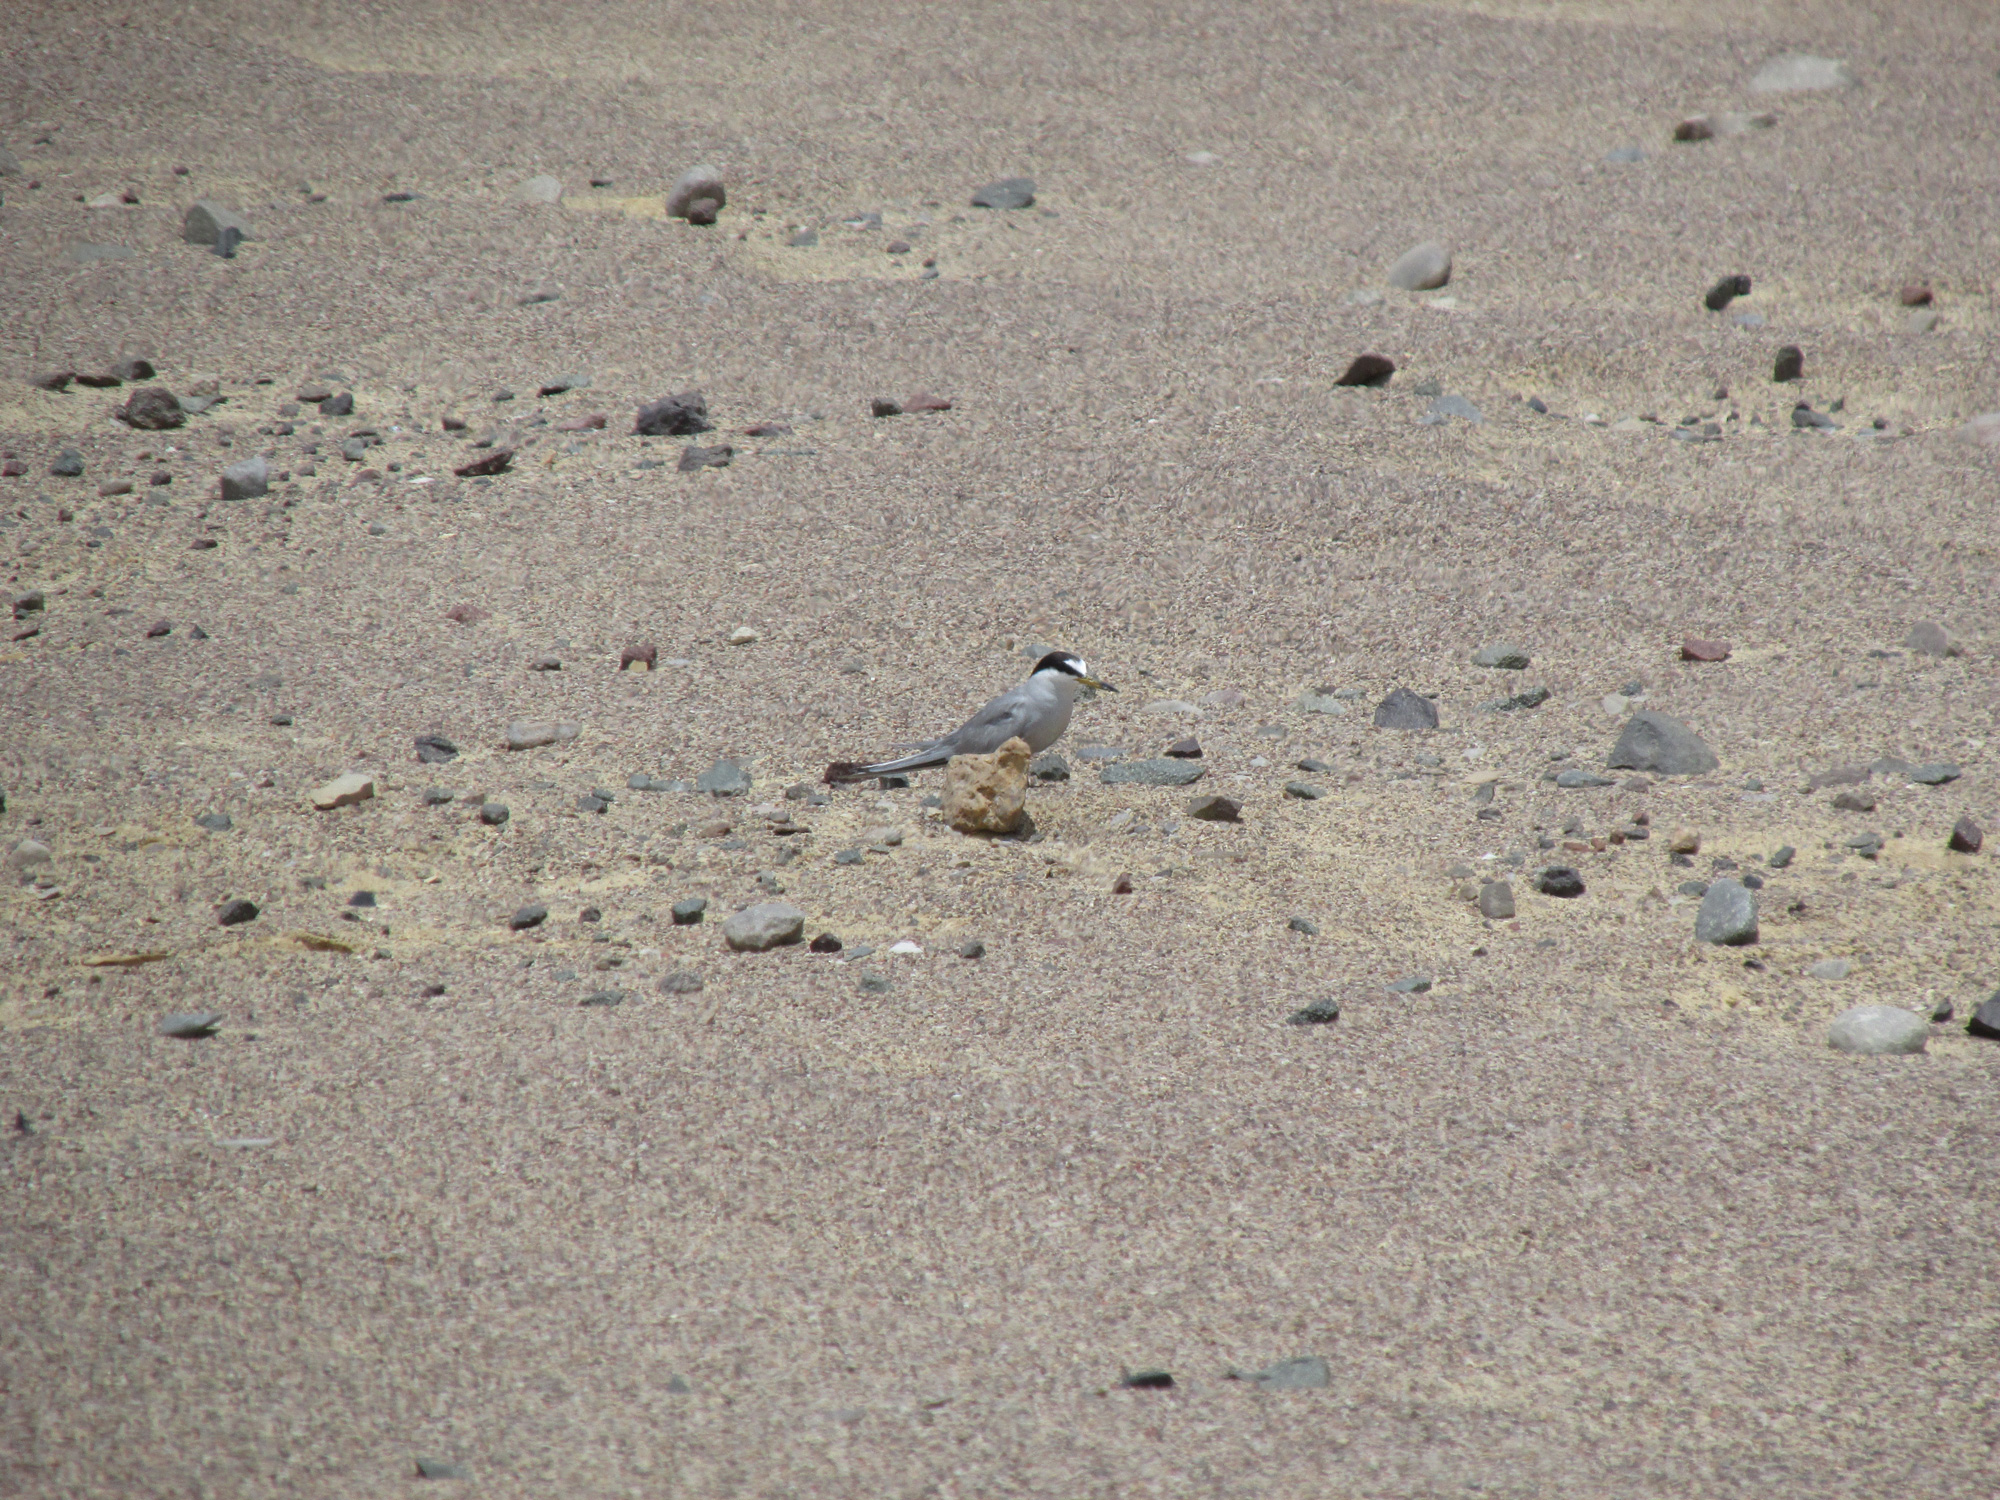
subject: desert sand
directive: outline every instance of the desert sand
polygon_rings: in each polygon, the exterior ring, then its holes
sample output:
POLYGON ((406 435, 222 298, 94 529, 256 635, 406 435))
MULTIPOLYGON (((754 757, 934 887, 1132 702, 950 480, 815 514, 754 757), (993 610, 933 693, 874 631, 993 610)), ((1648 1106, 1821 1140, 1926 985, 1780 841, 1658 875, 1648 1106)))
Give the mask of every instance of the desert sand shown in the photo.
POLYGON ((1571 3, 1235 5, 22 3, 1 52, 0 439, 0 559, 13 612, 0 670, 0 1493, 28 1496, 1060 1496, 1991 1496, 2000 1485, 1999 1046, 1965 1025, 1999 981, 1993 855, 1946 848, 1955 822, 2000 823, 1993 665, 2000 451, 1964 434, 2000 401, 1995 31, 1986 5, 1571 3), (1081 703, 1025 839, 957 835, 928 803, 944 781, 821 789, 828 761, 877 758, 947 730, 1058 645, 1120 688, 1081 703), (1677 718, 1714 751, 1713 771, 1651 776, 1605 762, 1634 711, 1677 718), (1924 1017, 1923 1052, 1853 1057, 1827 1044, 1834 1018, 1867 1003, 1924 1017), (731 952, 722 920, 771 899, 844 948, 731 952), (118 420, 136 385, 38 387, 138 359, 192 416, 162 431, 118 420), (1695 940, 1703 884, 1757 879, 1754 945, 1695 940), (727 184, 714 225, 665 216, 667 188, 699 163, 727 184), (1201 779, 1176 789, 1102 780, 1186 737, 1201 779), (712 432, 634 436, 642 403, 699 390, 712 432), (181 235, 198 199, 240 214, 251 236, 227 259, 181 235), (1798 53, 1844 64, 1830 88, 1755 88, 1765 64, 1798 53), (1450 249, 1449 282, 1404 292, 1386 268, 1421 241, 1450 249), (1437 730, 1375 728, 1374 705, 1400 687, 1435 703, 1437 730), (262 454, 269 493, 224 501, 221 471, 262 454), (1032 177, 1031 207, 973 208, 976 189, 1032 177), (743 796, 687 789, 723 758, 748 769, 743 796), (1361 353, 1396 364, 1386 386, 1336 384, 1361 353), (373 795, 322 811, 311 794, 352 772, 373 795), (1694 114, 1772 119, 1676 143, 1694 114), (573 725, 574 736, 509 751, 513 725, 573 725), (1238 824, 1188 816, 1205 794, 1241 802, 1238 824), (1550 864, 1577 871, 1580 897, 1537 889, 1550 864), (206 1039, 160 1033, 186 1012, 213 1013, 206 1039), (1511 920, 1470 899, 1508 879, 1511 920), (950 409, 871 416, 920 392, 950 409))

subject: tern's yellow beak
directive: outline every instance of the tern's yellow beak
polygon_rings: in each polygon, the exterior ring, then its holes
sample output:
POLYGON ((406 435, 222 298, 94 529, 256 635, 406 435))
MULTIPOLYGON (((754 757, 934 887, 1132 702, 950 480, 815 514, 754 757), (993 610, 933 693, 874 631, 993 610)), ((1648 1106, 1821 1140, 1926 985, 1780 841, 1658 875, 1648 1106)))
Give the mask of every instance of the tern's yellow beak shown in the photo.
POLYGON ((1093 676, 1085 675, 1078 679, 1083 685, 1094 689, 1111 692, 1119 691, 1114 686, 1093 676))

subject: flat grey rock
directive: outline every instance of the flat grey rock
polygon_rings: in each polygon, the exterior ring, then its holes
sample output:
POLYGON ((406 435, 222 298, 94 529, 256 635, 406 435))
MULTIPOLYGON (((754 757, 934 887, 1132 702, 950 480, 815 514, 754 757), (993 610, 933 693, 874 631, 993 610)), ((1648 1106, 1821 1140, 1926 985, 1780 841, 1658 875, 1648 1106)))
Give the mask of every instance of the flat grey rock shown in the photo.
POLYGON ((1531 663, 1530 654, 1524 649, 1510 644, 1494 643, 1483 647, 1474 652, 1471 658, 1473 664, 1483 668, 1509 670, 1525 670, 1531 663))
POLYGON ((516 188, 514 195, 518 201, 552 205, 560 201, 563 191, 561 181, 552 175, 542 174, 527 179, 516 188))
POLYGON ((736 913, 723 923, 723 935, 730 948, 739 951, 759 952, 802 941, 806 914, 797 907, 781 902, 761 902, 736 913))
POLYGON ((1100 771, 1100 781, 1105 784, 1131 784, 1166 787, 1177 787, 1191 784, 1205 775, 1205 768, 1199 763, 1173 758, 1160 757, 1107 765, 1100 771))
POLYGON ((509 724, 506 734, 507 748, 513 752, 576 739, 580 732, 578 724, 564 722, 554 723, 517 721, 509 724))
POLYGON ((518 908, 509 919, 509 927, 517 931, 527 930, 541 925, 548 918, 548 908, 540 903, 529 903, 518 908))
POLYGON ((699 974, 685 970, 674 970, 665 975, 659 982, 657 987, 660 992, 670 994, 687 994, 700 992, 703 987, 703 980, 699 974))
POLYGON ((1549 688, 1537 686, 1501 699, 1492 700, 1480 706, 1483 712, 1509 712, 1533 709, 1547 701, 1551 695, 1549 688))
POLYGON ((1698 735, 1680 720, 1652 710, 1639 710, 1628 719, 1606 762, 1611 768, 1647 771, 1663 775, 1694 775, 1716 770, 1720 761, 1698 735))
POLYGON ((1464 397, 1453 394, 1445 394, 1435 398, 1426 412, 1419 420, 1426 425, 1441 425, 1454 416, 1475 424, 1483 422, 1482 412, 1476 406, 1464 397))
POLYGON ((182 232, 185 242, 213 247, 226 227, 236 229, 243 240, 255 240, 256 236, 247 220, 237 212, 211 200, 203 199, 191 205, 184 215, 182 232))
POLYGON ((1300 693, 1294 704, 1301 712, 1316 713, 1338 716, 1346 714, 1348 710, 1347 704, 1331 692, 1310 689, 1300 693))
POLYGON ((1846 978, 1851 971, 1851 961, 1844 959, 1827 959, 1813 963, 1808 969, 1809 976, 1823 981, 1838 981, 1846 978))
POLYGON ((233 826, 233 821, 228 813, 215 812, 199 815, 194 820, 195 824, 211 832, 229 831, 233 826))
POLYGON ((1037 780, 1045 782, 1062 782, 1070 780, 1071 768, 1063 757, 1053 751, 1044 753, 1031 760, 1028 773, 1037 780))
POLYGON ((1870 1004, 1855 1007, 1844 1012, 1830 1024, 1827 1043, 1835 1050, 1860 1055, 1896 1055, 1920 1053, 1926 1050, 1930 1027, 1926 1020, 1912 1012, 1888 1005, 1870 1004))
POLYGON ((1785 54, 1770 59, 1759 68, 1749 81, 1750 91, 1762 93, 1829 90, 1852 86, 1856 81, 1847 64, 1841 61, 1807 54, 1785 54))
POLYGON ((1036 183, 1030 177, 1014 177, 995 181, 980 188, 972 195, 971 205, 975 207, 1009 210, 1030 208, 1035 202, 1036 183))
POLYGON ((1402 254, 1387 270, 1386 279, 1391 286, 1404 291, 1432 290, 1449 283, 1452 271, 1452 255, 1443 245, 1432 240, 1414 246, 1402 254))
POLYGON ((1399 730, 1435 730, 1439 722, 1436 706, 1432 701, 1406 688, 1399 687, 1388 694, 1376 707, 1372 721, 1375 727, 1399 730))
POLYGON ((1758 914, 1756 896, 1739 881, 1725 878, 1712 883, 1702 898, 1695 925, 1696 941, 1714 944, 1737 946, 1754 943, 1758 936, 1758 914))
POLYGON ((137 252, 123 245, 80 242, 71 246, 68 255, 71 261, 80 264, 134 258, 137 252))
POLYGON ((753 781, 748 770, 736 761, 728 759, 720 759, 696 779, 696 791, 722 796, 746 795, 752 789, 753 781))
POLYGON ((211 1036, 224 1018, 222 1013, 210 1011, 168 1014, 160 1019, 155 1028, 161 1036, 179 1039, 201 1039, 211 1036))
POLYGON ((1330 1385, 1330 1367, 1326 1359, 1316 1356, 1302 1356, 1279 1361, 1260 1371, 1252 1372, 1230 1371, 1231 1378, 1251 1380, 1264 1389, 1277 1390, 1327 1389, 1330 1385))
POLYGON ((1481 886, 1477 900, 1478 909, 1482 916, 1490 920, 1509 920, 1516 916, 1516 903, 1511 884, 1506 881, 1490 881, 1481 886))
POLYGON ((220 498, 224 501, 235 501, 262 497, 268 494, 269 468, 267 460, 260 454, 223 468, 220 479, 220 498))
POLYGON ((1390 993, 1401 994, 1412 994, 1427 993, 1432 989, 1433 981, 1429 975, 1417 974, 1398 979, 1386 987, 1390 993))
POLYGON ((1616 784, 1615 780, 1580 768, 1571 767, 1557 774, 1556 785, 1563 789, 1583 789, 1609 787, 1616 784))
POLYGON ((1924 785, 1942 785, 1958 779, 1962 773, 1961 769, 1956 763, 1929 763, 1911 768, 1905 773, 1911 782, 1924 785))
POLYGON ((691 897, 675 902, 670 910, 674 925, 693 925, 701 922, 708 905, 707 899, 702 897, 691 897))

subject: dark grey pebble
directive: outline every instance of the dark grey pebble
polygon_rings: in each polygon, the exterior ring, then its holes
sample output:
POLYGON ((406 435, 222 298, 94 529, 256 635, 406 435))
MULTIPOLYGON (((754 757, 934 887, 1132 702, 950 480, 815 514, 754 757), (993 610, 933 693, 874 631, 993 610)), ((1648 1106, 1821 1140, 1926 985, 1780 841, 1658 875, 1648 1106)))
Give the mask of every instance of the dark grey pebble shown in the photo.
POLYGON ((1561 771, 1555 778, 1556 786, 1566 789, 1582 789, 1608 787, 1615 785, 1615 780, 1578 768, 1571 768, 1561 771))
POLYGON ((708 905, 707 899, 700 897, 691 897, 675 902, 671 910, 672 920, 675 925, 692 925, 701 922, 708 905))
POLYGON ((1704 297, 1705 304, 1710 311, 1722 311, 1737 297, 1747 296, 1751 290, 1751 279, 1745 275, 1723 276, 1704 297))
POLYGON ((576 797, 575 806, 578 811, 603 815, 610 805, 607 800, 587 792, 576 797))
POLYGON ((1293 1012, 1288 1018, 1288 1024, 1300 1026, 1326 1024, 1336 1021, 1341 1013, 1337 999, 1325 998, 1313 1002, 1293 1012))
POLYGON ((594 991, 578 1002, 579 1007, 610 1007, 622 1004, 627 997, 627 992, 613 988, 594 991))
POLYGON ((1872 831, 1852 837, 1845 841, 1844 847, 1853 850, 1864 858, 1874 860, 1880 853, 1885 841, 1880 834, 1872 831))
POLYGON ((1218 795, 1198 797, 1189 803, 1186 810, 1189 816, 1200 821, 1234 823, 1241 823, 1241 804, 1234 799, 1218 795))
POLYGON ((1433 982, 1430 976, 1418 974, 1407 976, 1391 983, 1386 988, 1390 993, 1403 994, 1428 993, 1432 987, 1433 982))
POLYGON ((239 898, 223 903, 217 910, 218 924, 224 926, 241 925, 255 920, 260 913, 260 909, 254 902, 239 898))
POLYGON ((1432 730, 1438 727, 1439 721, 1436 706, 1432 701, 1406 688, 1398 687, 1391 692, 1377 705, 1373 717, 1373 726, 1398 730, 1432 730))
POLYGON ((353 414, 355 402, 351 391, 334 394, 319 403, 319 412, 324 419, 345 416, 353 414))
POLYGON ((178 1039, 203 1039, 212 1036, 224 1018, 222 1013, 209 1011, 189 1013, 173 1013, 162 1017, 155 1027, 160 1035, 178 1039))
POLYGON ((1796 855, 1796 850, 1791 845, 1783 845, 1769 855, 1766 862, 1771 869, 1781 870, 1789 867, 1796 855))
POLYGON ((734 450, 730 445, 722 444, 705 447, 692 445, 682 450, 677 466, 679 472, 688 473, 711 467, 727 467, 732 463, 734 450))
POLYGON ((958 954, 962 959, 975 960, 985 956, 986 948, 982 941, 975 939, 962 943, 957 950, 958 954))
POLYGON ((485 825, 496 827, 502 826, 508 822, 510 817, 510 810, 506 804, 495 801, 486 801, 480 805, 478 816, 480 822, 485 825))
POLYGON ((1302 915, 1293 915, 1288 922, 1288 929, 1305 935, 1316 936, 1321 932, 1318 925, 1309 918, 1302 915))
POLYGON ((1168 757, 1180 759, 1203 759, 1203 751, 1197 740, 1191 737, 1182 739, 1167 747, 1164 753, 1168 757))
POLYGON ((1294 780, 1284 783, 1284 794, 1289 798, 1301 800, 1318 800, 1328 795, 1325 789, 1306 782, 1294 780))
POLYGON ((990 183, 975 191, 971 199, 971 206, 975 207, 1007 210, 1022 209, 1034 206, 1036 185, 1032 178, 1012 177, 990 183))
POLYGON ((753 781, 748 771, 739 762, 729 759, 720 759, 697 778, 695 790, 719 796, 744 795, 752 789, 753 781))
POLYGON ((849 848, 835 852, 834 861, 837 865, 858 865, 863 863, 863 855, 861 850, 857 848, 849 848))
POLYGON ((1680 883, 1677 889, 1677 894, 1698 898, 1705 896, 1709 888, 1708 883, 1700 880, 1690 880, 1680 883))
POLYGON ((1915 783, 1925 785, 1942 785, 1958 779, 1962 773, 1960 767, 1954 763, 1933 763, 1913 767, 1907 773, 1908 779, 1915 783))
POLYGON ((1537 872, 1534 878, 1535 886, 1542 894, 1558 898, 1572 898, 1581 896, 1585 891, 1584 883, 1580 875, 1574 868, 1560 865, 1551 865, 1537 872))
POLYGON ((703 981, 699 975, 690 971, 676 970, 670 972, 660 980, 657 987, 662 993, 677 994, 698 993, 703 987, 703 981))
POLYGON ((459 752, 455 744, 441 735, 428 734, 415 737, 414 744, 417 760, 424 764, 444 764, 455 758, 459 752))
POLYGON ((58 457, 50 466, 50 475, 58 477, 78 477, 85 471, 81 454, 75 449, 66 449, 61 451, 58 457))
POLYGON ((1314 774, 1325 774, 1330 772, 1332 768, 1329 764, 1311 757, 1299 760, 1295 768, 1299 770, 1314 774))
POLYGON ((711 430, 705 399, 700 391, 688 390, 673 396, 663 398, 641 407, 635 420, 634 436, 677 436, 692 435, 711 430))
POLYGON ((348 900, 347 905, 352 908, 373 908, 377 906, 376 892, 369 890, 359 890, 352 893, 348 900))
POLYGON ((548 908, 540 903, 530 903, 517 909, 509 920, 510 927, 517 931, 530 929, 540 925, 548 918, 548 908))
POLYGON ((809 951, 822 954, 830 954, 842 951, 844 944, 837 936, 829 932, 823 932, 812 939, 808 945, 809 951))
POLYGON ((1045 752, 1030 762, 1029 774, 1042 782, 1062 782, 1070 779, 1071 769, 1063 757, 1053 752, 1045 752))
MULTIPOLYGON (((419 1458, 415 1461, 418 1477, 437 1480, 446 1479, 467 1479, 471 1477, 467 1465, 440 1460, 419 1458)), ((385 202, 407 201, 414 198, 415 194, 392 194, 385 196, 385 202)))
POLYGON ((455 794, 447 788, 433 786, 425 790, 421 799, 424 806, 439 806, 446 805, 454 800, 455 794))
POLYGON ((871 415, 876 418, 885 418, 903 415, 903 409, 900 403, 894 399, 878 397, 871 400, 871 415))
POLYGON ((1660 712, 1641 710, 1631 715, 1606 761, 1610 768, 1647 771, 1662 775, 1686 775, 1707 773, 1718 768, 1719 760, 1700 737, 1684 723, 1660 712))
POLYGON ((2000 992, 1980 1004, 1969 1018, 1966 1028, 1969 1034, 1982 1038, 2000 1040, 2000 992))
POLYGON ((882 993, 890 989, 891 982, 888 976, 872 971, 862 973, 858 984, 862 991, 872 993, 882 993))
POLYGON ((1520 692, 1503 699, 1493 700, 1481 705, 1483 711, 1494 712, 1509 712, 1536 708, 1548 700, 1551 695, 1549 688, 1538 686, 1520 692))
POLYGON ((1983 844, 1983 828, 1968 815, 1962 815, 1954 824, 1948 842, 1948 848, 1955 852, 1974 854, 1979 852, 1983 844))
POLYGON ((229 814, 218 812, 198 815, 193 821, 199 826, 213 832, 229 831, 233 826, 233 821, 229 814))
POLYGON ((1774 360, 1772 380, 1775 384, 1801 380, 1803 371, 1803 355, 1798 345, 1785 345, 1778 350, 1774 360))
POLYGON ((1344 373, 1334 381, 1337 386, 1360 387, 1381 387, 1388 384, 1396 369, 1394 363, 1385 357, 1370 353, 1355 357, 1344 373))

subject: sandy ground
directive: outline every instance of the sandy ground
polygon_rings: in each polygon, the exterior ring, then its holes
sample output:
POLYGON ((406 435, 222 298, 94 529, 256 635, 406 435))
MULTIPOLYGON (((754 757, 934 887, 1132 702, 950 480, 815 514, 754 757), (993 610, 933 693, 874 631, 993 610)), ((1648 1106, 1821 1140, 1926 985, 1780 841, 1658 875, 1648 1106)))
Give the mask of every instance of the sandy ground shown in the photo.
POLYGON ((1944 850, 1961 814, 1995 826, 1995 459, 1956 431, 1995 406, 1996 57, 1987 7, 1643 4, 1000 6, 200 3, 175 8, 21 4, 0 49, 0 401, 0 557, 10 597, 42 591, 0 642, 0 848, 47 846, 0 895, 0 1493, 33 1496, 377 1496, 419 1483, 496 1496, 1988 1496, 1998 1488, 2000 1048, 1961 1025, 1996 982, 1993 858, 1944 850), (923 804, 942 778, 786 803, 784 788, 950 727, 1054 644, 1121 687, 1078 708, 1067 781, 1033 789, 1034 843, 964 839, 923 804), (1601 769, 1632 681, 1717 751, 1714 774, 1563 791, 1551 769, 1601 769), (28 384, 140 355, 174 392, 227 398, 172 433, 122 427, 119 390, 28 384), (1828 1021, 1862 1002, 1957 1011, 1917 1057, 1830 1052, 1828 1021), (719 919, 776 887, 848 952, 728 953, 719 919), (1765 877, 1755 948, 1697 946, 1685 883, 1731 872, 1765 877), (679 441, 629 435, 640 401, 701 389, 732 464, 679 473, 679 441), (1102 785, 1086 746, 1149 755, 1187 734, 1206 751, 1190 790, 1102 785), (1875 812, 1839 811, 1814 774, 1889 757, 1963 768, 1940 787, 1874 775, 1875 812), (1824 93, 1754 94, 1755 68, 1794 49, 1846 60, 1856 83, 1824 93), (697 161, 722 169, 730 202, 711 228, 662 217, 665 186, 697 161), (228 261, 178 238, 195 197, 241 209, 256 237, 228 261), (690 780, 723 755, 752 764, 748 798, 627 790, 628 776, 690 780), (1432 237, 1456 255, 1440 292, 1387 290, 1387 263, 1432 237), (1437 696, 1437 733, 1374 730, 1371 706, 1396 685, 1437 696), (1513 874, 1519 917, 1489 924, 1461 895, 1466 870, 1513 874), (1771 129, 1675 146, 1685 114, 1773 110, 1771 129), (264 499, 219 501, 220 468, 261 451, 284 476, 264 499), (1228 1373, 1323 1357, 1326 1388, 1273 1391, 1228 1373), (323 814, 307 794, 348 770, 374 778, 373 800, 323 814), (1034 208, 974 210, 973 188, 1032 175, 1034 208), (509 753, 513 720, 572 721, 574 741, 509 753), (1552 900, 1526 878, 1551 859, 1581 870, 1586 896, 1552 900), (285 410, 311 382, 355 393, 351 417, 285 410), (1400 366, 1385 390, 1333 384, 1362 351, 1400 366), (489 435, 515 462, 490 483, 453 476, 489 435), (951 411, 875 420, 868 403, 924 389, 951 411), (213 1009, 212 1040, 156 1035, 163 1013, 213 1009), (1186 818, 1205 792, 1242 800, 1240 827, 1186 818), (1912 333, 1899 288, 1931 286, 1938 324, 1912 333), (1469 399, 1484 419, 1423 423, 1436 391, 1469 399), (1497 639, 1529 649, 1524 673, 1471 665, 1497 639), (1920 620, 1945 625, 1961 655, 1909 651, 1920 620), (1686 634, 1729 640, 1728 662, 1680 661, 1686 634), (1754 290, 1721 314, 1701 294, 1732 272, 1754 290), (1805 351, 1802 385, 1770 383, 1780 344, 1805 351), (516 201, 535 173, 562 181, 560 204, 516 201), (1507 714, 1480 705, 1532 685, 1549 701, 1507 714), (451 764, 416 763, 421 734, 457 743, 451 764), (1799 400, 1840 425, 1794 432, 1799 400), (1286 1024, 1330 996, 1337 1023, 1286 1024))

